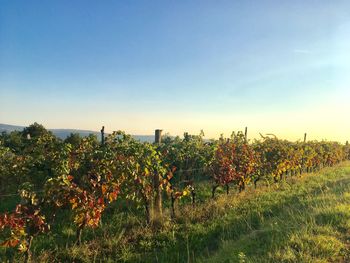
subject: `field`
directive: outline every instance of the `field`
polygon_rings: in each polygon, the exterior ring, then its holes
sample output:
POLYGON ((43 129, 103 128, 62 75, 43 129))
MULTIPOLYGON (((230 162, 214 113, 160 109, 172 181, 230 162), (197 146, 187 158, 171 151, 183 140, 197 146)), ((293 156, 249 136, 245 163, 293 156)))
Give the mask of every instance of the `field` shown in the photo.
POLYGON ((120 131, 99 141, 93 136, 82 138, 73 134, 63 142, 39 125, 35 124, 19 132, 1 135, 0 156, 0 245, 0 259, 5 262, 341 262, 349 261, 350 187, 350 146, 332 142, 291 142, 268 137, 250 142, 243 133, 235 133, 230 137, 208 142, 199 136, 185 134, 184 138, 166 138, 161 142, 152 144, 138 141, 120 131))
MULTIPOLYGON (((34 254, 38 255, 37 262, 63 261, 78 262, 113 262, 117 259, 132 262, 347 262, 350 258, 349 244, 350 238, 350 163, 346 162, 334 168, 328 168, 317 174, 312 174, 297 178, 292 178, 271 186, 263 186, 256 190, 250 189, 239 195, 233 193, 227 196, 223 195, 208 204, 201 204, 193 210, 190 205, 183 210, 182 220, 167 225, 156 234, 127 213, 111 218, 107 215, 103 219, 103 227, 88 234, 86 239, 81 246, 73 245, 74 225, 62 225, 60 231, 49 237, 42 237, 35 243, 34 254), (127 227, 120 225, 121 220, 128 223, 127 227), (138 241, 130 243, 130 239, 138 241), (57 241, 57 235, 61 236, 57 241), (89 239, 93 235, 95 239, 89 239)), ((3 261, 5 250, 1 250, 3 261)))

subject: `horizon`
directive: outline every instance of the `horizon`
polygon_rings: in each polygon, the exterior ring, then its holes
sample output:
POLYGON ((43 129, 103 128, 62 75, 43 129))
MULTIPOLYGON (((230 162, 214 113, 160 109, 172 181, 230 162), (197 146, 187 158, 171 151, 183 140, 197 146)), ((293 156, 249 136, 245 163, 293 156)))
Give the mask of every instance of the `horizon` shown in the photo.
POLYGON ((254 1, 249 4, 244 1, 222 1, 215 3, 208 1, 181 3, 177 2, 151 1, 99 3, 89 1, 29 2, 13 0, 3 2, 0 12, 0 123, 25 126, 38 122, 48 129, 77 129, 97 131, 104 125, 107 131, 122 130, 130 134, 151 135, 158 127, 171 135, 198 134, 203 129, 207 138, 217 138, 222 133, 227 137, 234 131, 248 129, 248 138, 259 138, 259 134, 274 133, 279 138, 295 141, 302 140, 306 131, 309 140, 348 141, 350 136, 350 124, 346 120, 346 113, 350 113, 348 99, 350 95, 350 17, 350 2, 302 1, 285 2, 273 1, 254 1))
MULTIPOLYGON (((214 137, 207 136, 204 130, 201 130, 196 133, 188 133, 191 135, 199 135, 202 131, 204 134, 203 138, 207 140, 218 140, 221 135, 227 138, 234 132, 240 132, 244 133, 245 128, 247 128, 247 134, 248 140, 258 140, 262 138, 261 135, 266 136, 275 136, 279 139, 293 141, 297 142, 298 141, 303 141, 305 133, 304 133, 298 138, 294 139, 282 137, 275 133, 269 132, 271 133, 262 133, 258 131, 255 131, 254 136, 251 136, 250 131, 248 127, 244 127, 240 130, 234 130, 227 134, 222 133, 218 136, 214 137)), ((99 129, 94 130, 90 130, 75 128, 47 127, 43 125, 45 129, 53 131, 53 130, 60 131, 58 130, 67 131, 74 131, 78 133, 81 132, 89 132, 101 134, 99 129)), ((310 134, 306 133, 307 134, 306 141, 332 141, 337 142, 343 144, 348 142, 349 140, 342 141, 336 140, 331 140, 328 138, 323 138, 319 139, 310 137, 310 134)), ((161 129, 162 131, 162 137, 166 136, 175 137, 179 136, 180 138, 183 137, 186 131, 180 134, 172 134, 165 130, 161 129)), ((157 128, 153 130, 153 133, 137 134, 125 132, 128 134, 135 136, 144 136, 148 137, 150 136, 154 137, 157 128)), ((10 124, 0 123, 0 125, 9 125, 9 126, 25 128, 34 123, 28 124, 29 125, 24 125, 10 124)), ((110 134, 116 130, 109 130, 105 128, 105 134, 110 134)), ((120 129, 119 130, 126 132, 124 130, 120 129)), ((40 124, 42 123, 37 123, 40 124)))

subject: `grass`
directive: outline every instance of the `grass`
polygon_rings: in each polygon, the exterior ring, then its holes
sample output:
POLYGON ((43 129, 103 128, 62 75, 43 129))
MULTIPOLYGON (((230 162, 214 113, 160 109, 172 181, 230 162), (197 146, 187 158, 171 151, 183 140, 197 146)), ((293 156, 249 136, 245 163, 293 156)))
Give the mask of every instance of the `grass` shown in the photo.
MULTIPOLYGON (((79 246, 74 245, 74 225, 58 218, 53 231, 48 235, 38 237, 33 244, 35 257, 34 262, 200 262, 350 262, 350 162, 346 162, 336 167, 324 169, 318 173, 288 178, 282 182, 268 186, 261 186, 256 189, 249 188, 244 193, 238 194, 233 192, 229 195, 221 194, 214 200, 208 200, 195 206, 183 204, 178 208, 176 221, 165 221, 163 226, 156 230, 145 225, 141 212, 136 210, 125 211, 116 207, 109 209, 103 219, 102 227, 84 232, 84 243, 79 246)), ((14 254, 10 250, 0 249, 0 261, 21 261, 21 257, 14 254)), ((202 185, 200 196, 207 197, 208 186, 202 185)))

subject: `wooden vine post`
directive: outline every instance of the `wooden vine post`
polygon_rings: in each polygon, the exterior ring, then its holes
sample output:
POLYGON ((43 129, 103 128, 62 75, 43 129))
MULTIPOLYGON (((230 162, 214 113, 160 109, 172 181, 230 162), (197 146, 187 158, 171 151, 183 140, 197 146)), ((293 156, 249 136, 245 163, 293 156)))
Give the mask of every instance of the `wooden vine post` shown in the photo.
POLYGON ((306 143, 307 133, 305 133, 304 136, 304 143, 306 143))
POLYGON ((247 135, 248 129, 249 128, 245 127, 245 132, 244 134, 245 138, 246 143, 247 141, 247 135))
MULTIPOLYGON (((154 174, 153 182, 154 186, 154 194, 153 213, 153 219, 156 220, 161 220, 162 216, 162 191, 160 186, 159 175, 160 174, 154 174)), ((155 132, 155 143, 156 145, 160 145, 162 138, 162 130, 158 129, 156 129, 155 132)))
POLYGON ((101 145, 104 145, 105 140, 104 127, 103 125, 102 128, 100 132, 101 132, 101 145))

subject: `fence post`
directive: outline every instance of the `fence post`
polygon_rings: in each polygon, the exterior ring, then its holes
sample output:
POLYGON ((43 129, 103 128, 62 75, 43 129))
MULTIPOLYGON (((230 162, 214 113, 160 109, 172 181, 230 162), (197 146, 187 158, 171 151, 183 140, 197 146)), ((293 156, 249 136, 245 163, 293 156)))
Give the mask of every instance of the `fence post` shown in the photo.
POLYGON ((104 127, 103 125, 101 131, 100 129, 101 135, 101 145, 104 145, 105 140, 104 127))
POLYGON ((158 129, 157 129, 155 131, 155 142, 156 144, 160 144, 162 139, 162 130, 158 129))
POLYGON ((307 134, 306 132, 304 135, 304 144, 306 142, 307 134))
MULTIPOLYGON (((156 173, 155 172, 153 180, 155 196, 154 195, 153 215, 153 221, 158 220, 156 221, 161 221, 162 217, 162 191, 160 185, 160 175, 156 173)), ((162 130, 158 129, 156 129, 155 132, 155 144, 160 145, 162 138, 162 130)))
POLYGON ((245 132, 244 134, 245 138, 246 143, 247 141, 247 135, 248 129, 249 128, 245 127, 245 132))

